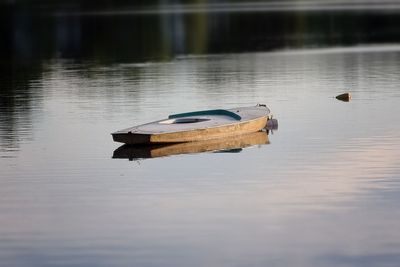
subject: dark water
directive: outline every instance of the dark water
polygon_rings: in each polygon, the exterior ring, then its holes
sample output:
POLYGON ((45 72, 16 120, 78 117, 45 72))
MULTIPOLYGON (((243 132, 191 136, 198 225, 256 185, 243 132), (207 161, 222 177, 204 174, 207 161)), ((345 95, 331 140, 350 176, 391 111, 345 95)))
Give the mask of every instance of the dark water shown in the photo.
POLYGON ((176 15, 127 15, 61 14, 34 18, 31 28, 40 27, 42 32, 33 34, 15 18, 11 35, 29 41, 1 43, 15 51, 2 57, 0 123, 0 266, 398 266, 400 259, 400 166, 400 90, 400 38, 397 27, 398 15, 395 11, 335 11, 251 13, 226 12, 221 14, 203 12, 183 15, 185 30, 180 33, 176 15), (254 105, 265 102, 279 121, 279 129, 268 135, 269 143, 216 153, 208 152, 130 161, 112 158, 119 144, 112 142, 110 132, 133 125, 163 118, 168 114, 201 109, 254 105), (197 25, 205 13, 207 25, 215 24, 216 34, 208 27, 189 30, 190 21, 197 25), (333 96, 346 91, 352 92, 353 100, 347 103, 336 100, 333 96), (295 25, 309 25, 301 31, 278 31, 283 22, 290 29, 295 25), (177 37, 184 32, 185 43, 181 44, 177 37), (173 27, 164 37, 162 27, 173 27), (327 21, 331 21, 332 32, 327 31, 327 21), (205 37, 206 43, 190 39, 205 37), (296 21, 303 16, 306 24, 296 21), (315 19, 323 24, 309 23, 315 19), (159 41, 168 37, 172 42, 159 41))
POLYGON ((136 8, 116 5, 111 9, 106 9, 93 5, 45 5, 40 9, 40 5, 24 6, 0 6, 2 41, 0 45, 0 55, 3 60, 10 60, 15 64, 24 64, 28 61, 39 61, 59 58, 77 60, 89 60, 97 63, 126 62, 168 61, 179 55, 230 53, 280 50, 284 49, 341 46, 349 46, 363 44, 377 44, 398 43, 400 34, 400 2, 395 0, 375 1, 296 1, 241 3, 222 4, 216 1, 207 5, 200 1, 190 4, 162 5, 136 8))

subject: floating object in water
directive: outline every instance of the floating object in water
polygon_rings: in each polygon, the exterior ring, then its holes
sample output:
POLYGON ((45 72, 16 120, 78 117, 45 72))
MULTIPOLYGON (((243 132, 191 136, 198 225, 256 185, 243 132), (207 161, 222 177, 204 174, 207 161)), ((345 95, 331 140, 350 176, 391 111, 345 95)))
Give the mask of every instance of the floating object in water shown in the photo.
POLYGON ((336 99, 347 102, 349 102, 351 98, 351 94, 349 93, 345 93, 341 94, 337 96, 336 95, 336 99))
POLYGON ((268 130, 277 130, 278 128, 278 120, 273 118, 271 114, 271 116, 272 117, 268 118, 266 127, 264 127, 268 130))
POLYGON ((237 136, 233 136, 216 139, 193 142, 176 143, 168 144, 131 145, 123 145, 115 150, 113 154, 113 158, 120 159, 125 159, 133 160, 149 158, 154 158, 185 154, 193 154, 207 152, 238 152, 243 148, 259 145, 269 144, 268 133, 263 131, 251 133, 237 136))
POLYGON ((270 111, 264 104, 250 107, 241 107, 227 110, 223 109, 199 111, 171 115, 166 119, 132 127, 112 133, 113 140, 127 144, 153 144, 189 142, 216 139, 224 137, 241 135, 259 131, 266 127, 268 118, 270 111))

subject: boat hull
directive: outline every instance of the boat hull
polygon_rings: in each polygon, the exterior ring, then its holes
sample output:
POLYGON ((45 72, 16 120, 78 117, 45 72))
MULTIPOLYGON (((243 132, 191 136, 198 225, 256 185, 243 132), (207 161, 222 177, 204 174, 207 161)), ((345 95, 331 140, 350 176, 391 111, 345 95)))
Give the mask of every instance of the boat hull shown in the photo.
POLYGON ((207 152, 236 152, 244 148, 256 145, 260 145, 269 144, 268 133, 263 131, 243 135, 227 137, 216 139, 199 141, 197 142, 189 142, 169 144, 132 145, 124 145, 115 150, 113 154, 113 158, 118 159, 127 159, 132 160, 148 158, 154 158, 185 154, 193 154, 207 152))

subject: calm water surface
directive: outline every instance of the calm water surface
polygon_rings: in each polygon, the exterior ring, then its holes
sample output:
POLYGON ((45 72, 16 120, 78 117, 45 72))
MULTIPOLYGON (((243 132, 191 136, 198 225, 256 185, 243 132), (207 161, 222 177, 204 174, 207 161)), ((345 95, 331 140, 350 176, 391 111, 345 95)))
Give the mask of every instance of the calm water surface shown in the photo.
POLYGON ((400 261, 400 164, 400 46, 361 46, 353 48, 298 50, 284 52, 228 54, 179 57, 173 60, 162 62, 96 64, 90 61, 47 60, 34 72, 21 70, 1 85, 3 103, 0 112, 0 266, 318 266, 397 266, 400 261), (269 134, 270 144, 245 148, 239 153, 201 153, 133 161, 111 158, 119 144, 112 142, 110 133, 119 129, 162 118, 172 113, 203 109, 254 105, 258 103, 266 103, 279 121, 279 130, 269 134), (347 103, 336 100, 333 96, 346 91, 353 93, 353 100, 347 103))

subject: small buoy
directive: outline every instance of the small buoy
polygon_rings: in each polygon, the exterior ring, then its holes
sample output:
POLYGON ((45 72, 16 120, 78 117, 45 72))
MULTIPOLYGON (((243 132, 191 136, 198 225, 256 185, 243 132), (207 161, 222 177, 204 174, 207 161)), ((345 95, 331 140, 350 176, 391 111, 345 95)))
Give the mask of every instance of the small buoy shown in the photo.
POLYGON ((351 98, 351 94, 349 93, 345 93, 341 94, 337 96, 336 95, 336 99, 347 102, 349 102, 351 98))
POLYGON ((274 130, 278 129, 278 120, 276 119, 270 118, 267 120, 267 124, 265 128, 269 130, 274 130))

